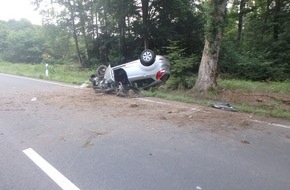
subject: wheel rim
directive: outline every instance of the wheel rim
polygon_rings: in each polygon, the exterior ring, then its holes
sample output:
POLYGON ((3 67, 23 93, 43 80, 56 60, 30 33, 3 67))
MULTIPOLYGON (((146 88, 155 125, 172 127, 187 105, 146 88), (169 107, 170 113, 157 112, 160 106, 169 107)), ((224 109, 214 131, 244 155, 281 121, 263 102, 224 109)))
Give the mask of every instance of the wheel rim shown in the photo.
POLYGON ((104 75, 106 70, 106 68, 102 68, 100 71, 100 74, 104 75))
POLYGON ((143 60, 147 61, 147 62, 151 60, 152 58, 152 54, 149 52, 144 52, 143 56, 143 60))
POLYGON ((103 76, 105 74, 106 68, 107 67, 102 67, 96 72, 101 76, 103 76))

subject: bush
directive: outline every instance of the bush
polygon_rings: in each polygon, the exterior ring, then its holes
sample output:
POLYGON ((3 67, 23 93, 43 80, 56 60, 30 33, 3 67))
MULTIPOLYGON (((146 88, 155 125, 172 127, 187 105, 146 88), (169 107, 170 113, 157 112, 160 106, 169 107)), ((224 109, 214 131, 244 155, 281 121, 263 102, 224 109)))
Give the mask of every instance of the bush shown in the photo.
POLYGON ((175 46, 169 46, 171 47, 167 47, 167 51, 169 52, 166 57, 169 59, 171 66, 171 75, 169 81, 167 82, 167 86, 172 89, 188 89, 193 87, 194 85, 196 74, 198 72, 199 64, 199 58, 195 55, 193 54, 189 56, 185 56, 184 51, 184 50, 179 48, 175 46))
POLYGON ((219 72, 222 77, 240 79, 256 81, 283 81, 287 79, 287 67, 277 64, 272 60, 267 57, 267 52, 241 52, 237 51, 234 47, 228 44, 222 48, 222 52, 220 58, 220 63, 219 72))

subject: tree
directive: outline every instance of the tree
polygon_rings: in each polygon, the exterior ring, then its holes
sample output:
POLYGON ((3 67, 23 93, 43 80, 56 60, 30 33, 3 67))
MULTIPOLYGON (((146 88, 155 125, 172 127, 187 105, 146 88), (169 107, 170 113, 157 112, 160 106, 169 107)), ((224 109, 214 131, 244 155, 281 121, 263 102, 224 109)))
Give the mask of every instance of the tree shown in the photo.
POLYGON ((280 81, 287 80, 290 76, 289 67, 290 59, 289 52, 290 36, 289 23, 290 17, 289 0, 233 0, 227 14, 225 32, 223 36, 223 50, 221 53, 219 64, 219 71, 229 76, 241 79, 260 81, 271 80, 280 81))
POLYGON ((9 31, 7 23, 4 21, 0 21, 0 55, 4 53, 4 52, 7 47, 8 43, 7 39, 9 34, 9 31))
POLYGON ((207 91, 217 86, 217 66, 218 62, 221 43, 222 37, 222 32, 225 15, 227 0, 210 0, 206 2, 207 14, 205 30, 205 43, 201 61, 198 74, 198 77, 194 88, 200 91, 207 91))
POLYGON ((63 5, 67 7, 69 16, 68 23, 69 21, 70 25, 72 31, 73 37, 75 44, 77 56, 79 63, 83 68, 85 66, 81 56, 81 54, 79 46, 79 40, 77 31, 76 20, 77 19, 76 12, 76 2, 75 2, 71 0, 68 0, 63 2, 63 5))
POLYGON ((52 58, 57 59, 61 59, 70 58, 71 54, 74 54, 70 50, 71 48, 69 47, 73 46, 73 42, 71 42, 70 37, 65 29, 64 31, 60 26, 51 24, 47 24, 43 26, 42 25, 42 29, 41 33, 42 37, 44 40, 44 44, 45 48, 44 53, 49 54, 52 58))
POLYGON ((246 0, 240 0, 239 10, 238 29, 238 36, 237 34, 238 47, 240 48, 241 41, 242 31, 243 23, 243 19, 245 12, 245 10, 246 0))
POLYGON ((0 56, 3 60, 16 63, 16 62, 20 63, 37 63, 41 61, 41 57, 43 50, 43 41, 40 35, 40 28, 31 24, 28 20, 23 19, 19 21, 14 20, 10 20, 7 22, 1 23, 0 28, 0 46, 1 44, 0 52, 0 56))

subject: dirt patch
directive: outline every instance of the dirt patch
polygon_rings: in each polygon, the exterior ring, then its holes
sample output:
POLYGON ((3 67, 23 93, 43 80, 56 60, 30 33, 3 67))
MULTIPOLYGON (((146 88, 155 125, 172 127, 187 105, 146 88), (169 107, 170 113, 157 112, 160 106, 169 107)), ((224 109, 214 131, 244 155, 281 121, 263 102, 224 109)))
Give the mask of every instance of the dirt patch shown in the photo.
POLYGON ((253 105, 258 108, 262 108, 271 110, 276 109, 287 111, 288 111, 290 116, 290 94, 288 93, 279 93, 269 92, 265 93, 249 91, 235 90, 221 90, 217 92, 221 100, 225 101, 230 102, 233 104, 242 104, 253 105))
MULTIPOLYGON (((280 125, 290 126, 290 122, 287 120, 271 118, 259 117, 249 114, 237 112, 232 112, 216 109, 215 108, 164 100, 155 98, 148 98, 140 97, 142 98, 119 97, 113 94, 96 94, 90 89, 63 89, 62 91, 56 92, 40 97, 39 100, 47 104, 52 104, 56 106, 60 109, 74 109, 83 113, 95 113, 96 111, 100 111, 109 117, 129 117, 143 120, 145 121, 149 119, 152 120, 167 121, 173 123, 179 127, 194 127, 200 130, 204 130, 218 133, 219 132, 226 133, 224 132, 252 129, 261 130, 261 126, 269 125, 272 123, 277 123, 280 125)), ((90 144, 88 143, 83 146, 90 146, 90 144)))

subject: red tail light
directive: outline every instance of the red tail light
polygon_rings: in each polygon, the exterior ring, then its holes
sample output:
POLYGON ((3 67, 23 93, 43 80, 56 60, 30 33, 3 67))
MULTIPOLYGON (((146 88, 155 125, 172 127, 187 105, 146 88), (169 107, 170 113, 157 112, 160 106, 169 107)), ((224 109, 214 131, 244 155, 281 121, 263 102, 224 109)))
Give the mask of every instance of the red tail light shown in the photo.
POLYGON ((157 72, 156 77, 157 80, 160 80, 162 76, 163 76, 166 71, 165 70, 161 70, 157 72))

